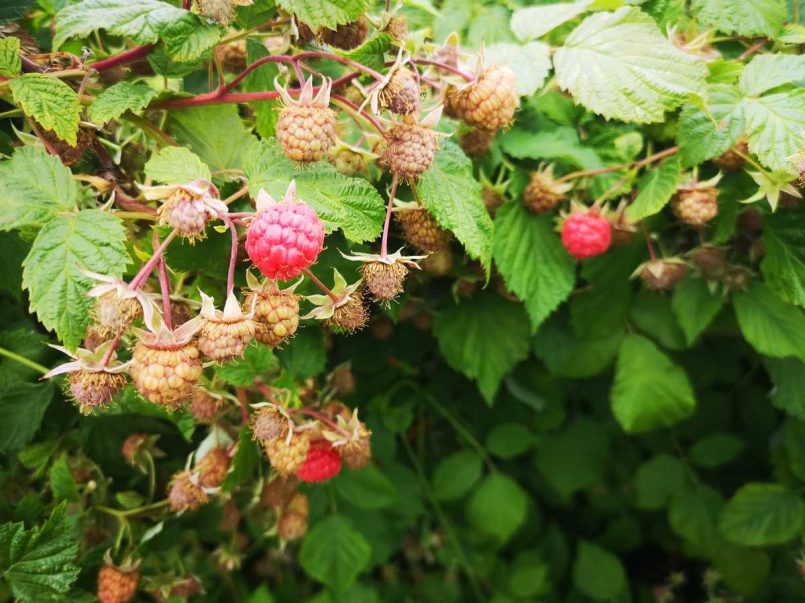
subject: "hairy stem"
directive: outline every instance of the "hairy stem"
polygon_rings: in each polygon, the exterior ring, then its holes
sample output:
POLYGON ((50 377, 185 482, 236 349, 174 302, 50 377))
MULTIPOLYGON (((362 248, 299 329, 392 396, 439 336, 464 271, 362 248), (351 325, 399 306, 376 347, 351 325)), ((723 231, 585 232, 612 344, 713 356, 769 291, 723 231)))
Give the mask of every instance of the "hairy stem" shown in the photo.
POLYGON ((457 68, 438 61, 426 59, 415 59, 414 62, 418 64, 430 65, 447 72, 460 76, 466 81, 470 82, 475 79, 472 75, 468 74, 457 68))
POLYGON ((395 198, 399 180, 398 176, 395 174, 392 181, 386 213, 384 225, 381 242, 381 258, 386 259, 388 252, 388 237, 393 206, 393 203, 395 198))

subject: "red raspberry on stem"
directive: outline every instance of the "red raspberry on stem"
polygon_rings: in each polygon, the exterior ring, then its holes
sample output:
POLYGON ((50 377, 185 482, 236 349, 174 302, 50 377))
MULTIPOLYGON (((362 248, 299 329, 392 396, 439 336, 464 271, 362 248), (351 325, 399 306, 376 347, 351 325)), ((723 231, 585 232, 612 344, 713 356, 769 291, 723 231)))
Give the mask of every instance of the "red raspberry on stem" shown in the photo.
POLYGON ((566 217, 562 225, 561 232, 562 243, 570 255, 579 260, 603 254, 609 249, 612 241, 612 227, 610 221, 601 215, 598 208, 594 207, 586 210, 575 209, 571 214, 566 217))
POLYGON ((288 280, 298 276, 315 262, 323 247, 324 235, 324 226, 313 209, 304 202, 296 199, 294 182, 292 182, 282 202, 277 202, 265 192, 261 190, 257 197, 257 206, 258 214, 247 230, 246 250, 250 258, 263 274, 274 280, 288 280))
POLYGON ((304 464, 297 470, 297 475, 302 481, 309 482, 322 482, 330 480, 340 472, 341 468, 341 459, 339 455, 328 441, 324 440, 311 441, 304 464))

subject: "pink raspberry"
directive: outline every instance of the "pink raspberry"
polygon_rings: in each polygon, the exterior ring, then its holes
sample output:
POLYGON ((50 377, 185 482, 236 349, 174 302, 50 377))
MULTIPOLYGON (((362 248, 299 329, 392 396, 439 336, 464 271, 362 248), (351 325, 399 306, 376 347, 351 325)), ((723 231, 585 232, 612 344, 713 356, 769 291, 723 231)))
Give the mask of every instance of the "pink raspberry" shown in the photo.
POLYGON ((340 472, 341 468, 341 459, 339 455, 328 441, 324 440, 318 440, 311 443, 306 456, 304 463, 297 471, 297 475, 302 481, 309 482, 322 482, 330 480, 340 472))
POLYGON ((610 246, 612 239, 612 230, 611 223, 606 218, 601 216, 596 208, 589 210, 570 214, 565 220, 562 226, 561 235, 562 242, 567 251, 575 258, 580 260, 605 253, 610 246))
POLYGON ((280 203, 272 203, 259 213, 247 230, 246 250, 251 260, 269 278, 277 280, 289 280, 298 276, 315 262, 323 247, 324 227, 314 210, 302 201, 290 201, 286 199, 280 203))

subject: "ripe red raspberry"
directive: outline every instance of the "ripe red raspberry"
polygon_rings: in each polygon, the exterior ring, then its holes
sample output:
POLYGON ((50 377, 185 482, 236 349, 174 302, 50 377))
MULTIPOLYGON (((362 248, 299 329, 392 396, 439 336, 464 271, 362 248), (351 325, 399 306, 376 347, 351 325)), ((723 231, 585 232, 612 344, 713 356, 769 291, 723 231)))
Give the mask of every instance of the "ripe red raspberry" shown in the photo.
POLYGON ((264 190, 258 194, 257 203, 258 214, 249 227, 247 233, 246 249, 250 258, 263 274, 274 280, 288 280, 298 276, 315 262, 323 247, 324 235, 324 226, 313 209, 303 202, 295 200, 295 186, 292 182, 282 202, 277 204, 264 190))
POLYGON ((567 251, 575 258, 579 260, 603 254, 607 251, 610 246, 612 238, 612 229, 609 220, 602 216, 596 208, 584 211, 573 211, 564 221, 561 231, 562 242, 567 251))
POLYGON ((340 49, 349 50, 361 45, 367 37, 368 29, 368 25, 367 21, 364 17, 360 17, 355 21, 340 25, 339 24, 335 30, 325 29, 320 34, 323 42, 340 49))
POLYGON ((101 569, 98 576, 97 585, 97 594, 98 600, 102 603, 127 603, 133 598, 138 586, 139 580, 139 573, 136 567, 127 570, 110 564, 105 564, 101 569))
POLYGON ((510 68, 500 65, 491 65, 480 73, 474 82, 460 90, 453 88, 447 94, 445 104, 449 114, 458 116, 468 124, 484 130, 496 130, 508 127, 511 123, 515 112, 519 105, 519 100, 516 89, 516 76, 510 68))
POLYGON ((276 81, 275 86, 285 103, 275 127, 276 137, 286 157, 296 162, 313 162, 324 158, 337 140, 336 123, 336 114, 329 106, 331 81, 327 80, 323 83, 318 94, 313 96, 312 78, 305 82, 298 98, 294 101, 276 81))
POLYGON ((321 482, 330 480, 340 472, 341 468, 341 459, 339 455, 328 441, 324 440, 311 441, 304 463, 297 471, 297 475, 300 480, 307 482, 321 482))

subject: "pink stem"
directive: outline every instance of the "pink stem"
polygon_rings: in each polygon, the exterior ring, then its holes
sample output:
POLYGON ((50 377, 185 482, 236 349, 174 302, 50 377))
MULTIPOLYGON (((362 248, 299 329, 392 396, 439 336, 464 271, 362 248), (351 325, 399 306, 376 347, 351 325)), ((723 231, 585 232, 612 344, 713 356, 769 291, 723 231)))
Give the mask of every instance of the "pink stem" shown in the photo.
POLYGON ((227 297, 231 294, 234 288, 234 278, 239 246, 239 241, 236 226, 231 218, 227 218, 224 220, 227 224, 231 233, 231 245, 230 260, 227 278, 227 297))
POLYGON ((282 62, 295 63, 295 58, 288 55, 275 55, 260 58, 250 64, 228 84, 224 86, 221 93, 228 92, 236 87, 253 71, 264 64, 278 62, 282 62))
POLYGON ((396 193, 399 180, 398 176, 394 175, 391 187, 382 236, 381 243, 381 258, 386 259, 388 252, 388 237, 390 226, 390 221, 392 213, 393 204, 396 193))
POLYGON ((414 62, 420 64, 431 65, 445 71, 452 73, 461 77, 465 80, 469 82, 473 81, 475 78, 457 68, 438 61, 423 59, 415 59, 414 62))
MULTIPOLYGON (((165 324, 168 329, 172 329, 171 318, 170 291, 170 285, 168 277, 167 268, 164 258, 161 254, 157 266, 162 300, 164 319, 165 324)), ((159 244, 159 235, 157 230, 153 230, 153 244, 154 248, 158 248, 159 244)))
POLYGON ((295 56, 295 60, 301 60, 307 58, 324 58, 334 60, 349 66, 356 70, 361 71, 371 76, 378 81, 383 80, 385 76, 378 72, 360 63, 335 54, 322 51, 306 51, 295 56))
POLYGON ((138 60, 145 57, 154 47, 154 44, 146 44, 148 45, 139 46, 129 50, 111 56, 91 64, 89 67, 96 71, 102 71, 138 60))
POLYGON ((342 300, 337 296, 321 281, 308 269, 305 269, 304 272, 314 283, 320 289, 332 300, 337 303, 342 300))
POLYGON ((646 244, 650 257, 653 262, 657 260, 656 254, 652 244, 650 238, 645 222, 641 222, 641 226, 644 237, 646 244))
POLYGON ((290 414, 303 414, 312 417, 325 424, 332 429, 345 436, 350 436, 349 432, 348 432, 339 426, 328 416, 316 410, 308 408, 288 408, 287 411, 290 414))
POLYGON ((142 286, 149 275, 160 259, 165 250, 176 235, 178 231, 172 230, 167 237, 163 240, 161 244, 154 252, 152 256, 134 277, 130 283, 129 286, 134 289, 138 289, 142 286))
POLYGON ((119 330, 101 361, 101 367, 107 367, 124 333, 125 333, 126 327, 124 327, 119 330))
POLYGON ((336 94, 331 94, 331 100, 339 103, 352 110, 354 114, 359 116, 368 122, 376 130, 382 135, 385 136, 385 131, 381 125, 371 116, 363 111, 356 105, 344 97, 336 94))

